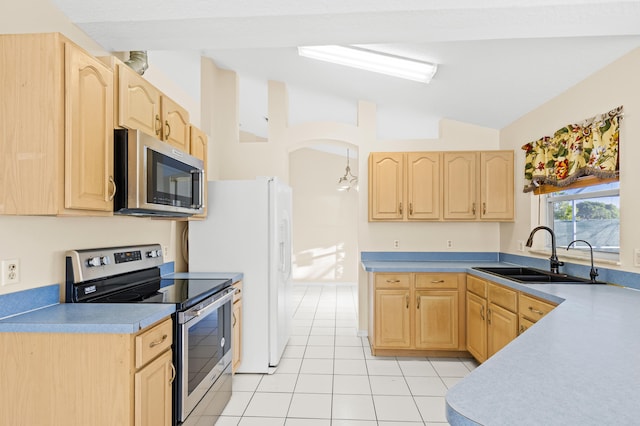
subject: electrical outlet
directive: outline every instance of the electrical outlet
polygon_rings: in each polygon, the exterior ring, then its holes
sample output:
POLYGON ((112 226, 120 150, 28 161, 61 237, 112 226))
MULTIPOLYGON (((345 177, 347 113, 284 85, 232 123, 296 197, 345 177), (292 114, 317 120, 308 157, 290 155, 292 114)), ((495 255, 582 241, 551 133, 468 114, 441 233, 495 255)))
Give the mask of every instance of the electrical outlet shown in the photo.
POLYGON ((634 249, 634 266, 639 267, 640 267, 640 249, 634 249))
POLYGON ((399 240, 394 240, 393 243, 393 247, 395 248, 399 248, 399 240))
POLYGON ((524 252, 525 250, 525 242, 523 240, 519 240, 517 241, 518 247, 518 251, 524 252))
POLYGON ((452 240, 447 240, 446 243, 446 247, 449 248, 453 248, 453 244, 452 240))
POLYGON ((20 276, 19 265, 19 259, 11 259, 9 260, 4 260, 0 262, 1 277, 0 277, 1 285, 15 284, 19 283, 20 276))
POLYGON ((163 257, 165 260, 168 256, 169 252, 168 246, 164 245, 165 246, 162 246, 163 253, 163 257))

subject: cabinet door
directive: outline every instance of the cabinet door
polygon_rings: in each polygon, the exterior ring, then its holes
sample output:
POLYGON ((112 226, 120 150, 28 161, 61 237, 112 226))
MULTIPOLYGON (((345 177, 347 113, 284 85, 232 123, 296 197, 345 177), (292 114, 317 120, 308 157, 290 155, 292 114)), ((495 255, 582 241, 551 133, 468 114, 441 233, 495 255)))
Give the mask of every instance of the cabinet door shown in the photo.
POLYGON ((486 299, 480 297, 475 294, 468 291, 466 295, 467 346, 467 350, 480 362, 484 362, 487 358, 487 325, 486 321, 487 309, 487 303, 486 299))
POLYGON ((406 208, 403 191, 404 185, 404 157, 403 153, 371 153, 369 161, 369 220, 402 220, 406 208))
POLYGON ((518 318, 516 314, 497 305, 490 303, 487 319, 488 325, 488 356, 490 357, 510 342, 517 337, 518 327, 518 318))
POLYGON ((64 207, 68 209, 107 211, 113 211, 112 197, 114 192, 113 169, 113 73, 99 61, 66 42, 65 49, 65 198, 64 207))
POLYGON ((458 295, 458 291, 431 291, 416 291, 416 324, 415 322, 416 337, 415 344, 417 349, 458 349, 458 303, 459 299, 458 295))
POLYGON ((444 178, 444 211, 443 215, 445 219, 475 220, 477 208, 476 203, 476 154, 472 152, 446 152, 443 156, 444 178))
POLYGON ((481 195, 480 218, 486 220, 510 220, 514 218, 514 176, 513 151, 496 151, 494 152, 481 152, 480 157, 481 195))
POLYGON ((408 209, 407 218, 410 220, 436 220, 441 218, 441 193, 440 189, 441 185, 440 178, 441 173, 440 164, 440 154, 436 152, 429 153, 407 153, 407 195, 408 209))
POLYGON ((157 138, 162 138, 162 119, 160 115, 160 92, 152 85, 134 71, 125 65, 118 65, 119 77, 119 125, 131 129, 137 129, 157 138))
POLYGON ((411 343, 410 322, 410 290, 375 290, 375 346, 381 348, 409 348, 411 343))
POLYGON ((189 116, 188 111, 169 98, 163 95, 161 98, 161 107, 163 122, 162 139, 184 152, 190 152, 190 133, 189 116))
POLYGON ((207 216, 207 206, 208 192, 207 188, 208 172, 208 137, 204 132, 194 126, 190 126, 190 154, 195 157, 203 160, 204 164, 205 177, 204 186, 204 197, 203 202, 204 206, 202 214, 196 215, 193 217, 204 218, 207 216))
POLYGON ((172 423, 172 384, 175 372, 172 363, 172 351, 169 350, 135 374, 135 422, 135 426, 170 426, 172 423))

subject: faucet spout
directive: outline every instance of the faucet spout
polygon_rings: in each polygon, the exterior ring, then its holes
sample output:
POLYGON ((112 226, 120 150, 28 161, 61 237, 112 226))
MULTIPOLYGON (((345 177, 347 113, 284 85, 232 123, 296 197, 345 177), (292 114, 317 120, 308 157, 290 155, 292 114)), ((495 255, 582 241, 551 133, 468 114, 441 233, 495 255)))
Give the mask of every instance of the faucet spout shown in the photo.
POLYGON ((578 242, 582 242, 588 245, 590 249, 591 266, 590 275, 591 282, 594 283, 596 282, 596 277, 598 276, 598 272, 596 268, 594 268, 593 252, 593 248, 591 244, 585 240, 580 239, 572 241, 568 244, 567 249, 568 250, 574 243, 578 242))
POLYGON ((551 235, 552 251, 551 257, 549 258, 550 262, 550 272, 558 274, 559 272, 559 267, 565 264, 558 260, 556 249, 556 243, 554 231, 550 228, 546 226, 538 226, 532 230, 527 241, 525 245, 530 248, 532 247, 534 234, 538 231, 542 229, 547 231, 551 235))

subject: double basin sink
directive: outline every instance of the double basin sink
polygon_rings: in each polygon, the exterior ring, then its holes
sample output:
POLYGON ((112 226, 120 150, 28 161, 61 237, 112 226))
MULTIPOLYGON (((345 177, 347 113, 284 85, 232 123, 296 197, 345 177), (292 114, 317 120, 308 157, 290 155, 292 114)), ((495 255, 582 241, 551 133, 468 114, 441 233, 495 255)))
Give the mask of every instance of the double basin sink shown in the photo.
POLYGON ((474 267, 473 269, 500 277, 506 279, 521 283, 532 284, 557 283, 590 284, 606 284, 603 282, 592 282, 590 279, 577 277, 565 274, 557 274, 535 268, 519 267, 474 267))

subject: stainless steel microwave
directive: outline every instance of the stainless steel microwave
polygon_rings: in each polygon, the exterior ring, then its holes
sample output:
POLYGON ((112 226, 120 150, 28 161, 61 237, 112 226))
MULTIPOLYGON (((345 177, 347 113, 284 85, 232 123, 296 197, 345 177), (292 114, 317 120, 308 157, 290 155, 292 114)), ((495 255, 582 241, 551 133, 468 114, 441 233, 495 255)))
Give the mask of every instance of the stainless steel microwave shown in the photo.
POLYGON ((137 130, 114 129, 114 178, 116 185, 116 193, 114 197, 114 213, 126 215, 178 217, 185 217, 203 212, 204 189, 205 180, 203 161, 177 149, 168 144, 137 130))

